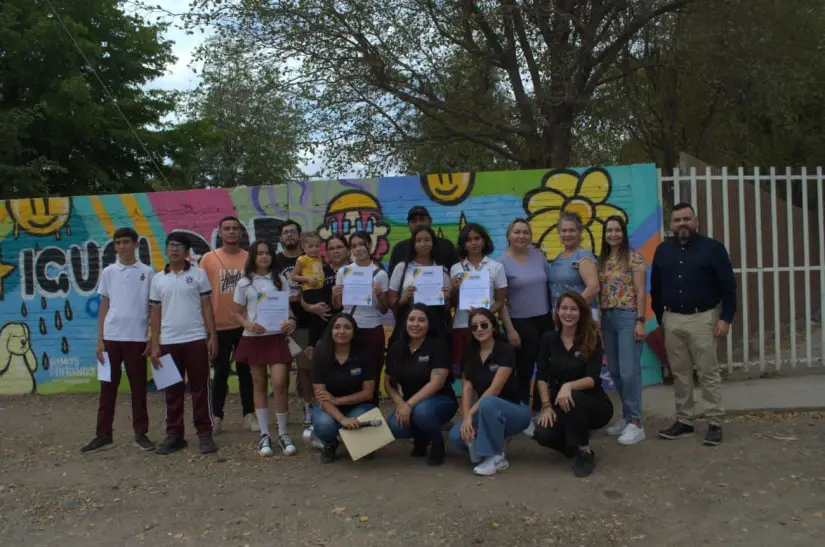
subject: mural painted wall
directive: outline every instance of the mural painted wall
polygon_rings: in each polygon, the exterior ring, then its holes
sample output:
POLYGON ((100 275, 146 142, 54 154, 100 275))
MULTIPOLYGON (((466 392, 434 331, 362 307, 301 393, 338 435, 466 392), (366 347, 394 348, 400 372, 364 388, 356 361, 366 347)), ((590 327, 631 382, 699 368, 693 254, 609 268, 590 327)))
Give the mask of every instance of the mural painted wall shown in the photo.
MULTIPOLYGON (((282 222, 287 218, 298 220, 305 229, 316 228, 324 238, 363 229, 373 234, 375 254, 386 262, 392 245, 410 235, 405 219, 409 208, 417 203, 428 207, 438 234, 454 241, 465 222, 479 222, 491 232, 498 256, 506 247, 505 229, 513 217, 528 217, 536 241, 552 259, 561 249, 555 224, 561 211, 577 211, 586 223, 585 247, 600 248, 604 219, 615 213, 627 217, 632 245, 640 250, 649 264, 658 241, 662 215, 657 196, 657 174, 652 164, 602 168, 493 172, 302 182, 282 186, 37 199, 5 201, 0 210, 0 394, 98 391, 94 353, 99 299, 95 292, 101 270, 116 260, 111 235, 117 227, 131 226, 140 234, 139 259, 157 270, 164 266, 163 246, 167 233, 180 229, 192 235, 194 260, 220 244, 216 228, 219 218, 234 214, 246 225, 248 237, 278 239, 282 222)), ((659 363, 646 347, 643 362, 645 384, 660 382, 659 363)), ((121 390, 129 389, 124 377, 121 390)))

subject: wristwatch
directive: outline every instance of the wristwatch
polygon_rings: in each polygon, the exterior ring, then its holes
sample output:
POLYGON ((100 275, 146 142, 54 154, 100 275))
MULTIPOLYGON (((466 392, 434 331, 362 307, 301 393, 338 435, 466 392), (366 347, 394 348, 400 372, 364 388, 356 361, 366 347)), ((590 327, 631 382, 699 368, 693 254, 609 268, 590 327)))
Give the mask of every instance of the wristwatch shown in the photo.
POLYGON ((646 318, 643 316, 638 316, 636 319, 637 322, 644 323, 646 322, 646 318))

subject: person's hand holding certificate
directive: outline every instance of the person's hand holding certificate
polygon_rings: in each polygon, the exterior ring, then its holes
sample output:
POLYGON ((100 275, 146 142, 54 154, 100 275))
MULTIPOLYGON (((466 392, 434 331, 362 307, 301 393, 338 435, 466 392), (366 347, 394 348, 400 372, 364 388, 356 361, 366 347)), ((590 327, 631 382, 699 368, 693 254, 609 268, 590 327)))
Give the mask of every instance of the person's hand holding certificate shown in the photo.
POLYGON ((257 304, 257 315, 255 322, 262 326, 268 333, 280 333, 289 320, 289 292, 284 291, 274 293, 270 295, 262 295, 257 304))
POLYGON ((490 276, 487 270, 480 271, 464 272, 462 275, 462 279, 459 291, 459 309, 464 310, 470 310, 476 308, 484 308, 489 309, 491 305, 490 284, 490 276))
POLYGON ((444 305, 445 301, 444 294, 444 274, 442 266, 416 266, 412 268, 413 283, 415 287, 414 298, 414 303, 422 303, 426 305, 444 305))
POLYGON ((355 265, 343 266, 343 289, 342 302, 343 306, 372 306, 373 293, 372 282, 374 266, 359 267, 355 265))

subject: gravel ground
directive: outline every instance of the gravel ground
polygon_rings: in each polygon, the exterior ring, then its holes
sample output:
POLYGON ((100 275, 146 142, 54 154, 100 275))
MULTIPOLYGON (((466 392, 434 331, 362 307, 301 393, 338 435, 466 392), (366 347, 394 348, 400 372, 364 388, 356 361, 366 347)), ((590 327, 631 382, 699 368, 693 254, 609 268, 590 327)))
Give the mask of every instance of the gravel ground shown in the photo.
MULTIPOLYGON (((595 475, 584 480, 574 478, 565 459, 540 448, 527 438, 516 438, 507 449, 511 468, 491 478, 475 477, 468 462, 450 450, 446 465, 434 469, 408 457, 409 443, 396 442, 381 451, 373 461, 353 462, 343 458, 332 465, 320 465, 318 453, 300 445, 298 455, 264 460, 257 455, 255 435, 241 430, 239 415, 228 415, 218 454, 201 458, 194 442, 187 451, 167 457, 139 452, 131 443, 128 395, 119 398, 114 449, 90 456, 80 455, 79 448, 93 436, 97 398, 86 395, 0 398, 0 546, 67 546, 195 545, 202 546, 315 545, 360 546, 431 545, 683 546, 710 545, 825 546, 825 421, 822 413, 754 414, 729 418, 725 426, 726 444, 716 448, 702 447, 699 436, 674 442, 659 441, 653 434, 668 421, 652 417, 647 424, 649 440, 632 448, 621 447, 598 432, 593 440, 599 464, 595 475)), ((150 395, 151 437, 158 442, 162 436, 163 403, 158 393, 150 395)), ((293 438, 300 439, 300 424, 293 423, 293 438)), ((238 409, 238 401, 230 400, 227 409, 238 409)))

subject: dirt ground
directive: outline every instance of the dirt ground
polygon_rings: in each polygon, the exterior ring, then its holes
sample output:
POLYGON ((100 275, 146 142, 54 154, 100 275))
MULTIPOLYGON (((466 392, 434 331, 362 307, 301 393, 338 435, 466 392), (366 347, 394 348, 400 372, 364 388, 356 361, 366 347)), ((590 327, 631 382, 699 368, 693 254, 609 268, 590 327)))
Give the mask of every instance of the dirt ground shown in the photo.
MULTIPOLYGON (((810 546, 825 545, 825 420, 822 413, 765 414, 731 417, 725 426, 726 444, 716 448, 702 447, 699 436, 671 443, 653 438, 635 447, 622 448, 599 432, 594 439, 599 468, 588 480, 574 478, 565 459, 542 449, 526 438, 515 439, 507 449, 511 467, 493 478, 474 477, 468 462, 449 450, 447 464, 435 469, 408 457, 409 443, 399 441, 382 450, 373 461, 357 462, 342 459, 331 465, 320 465, 318 452, 300 445, 297 456, 260 459, 255 448, 255 434, 242 431, 238 414, 228 414, 218 454, 201 458, 194 445, 185 452, 165 457, 140 452, 131 445, 128 396, 119 397, 114 450, 83 457, 78 449, 93 436, 96 408, 95 396, 65 396, 0 398, 0 545, 123 546, 139 545, 302 546, 488 545, 493 546, 691 546, 704 544, 810 546)), ((162 440, 163 405, 159 394, 150 395, 151 439, 162 440)), ((649 436, 667 422, 663 418, 646 422, 649 436)), ((293 437, 300 439, 300 423, 293 423, 293 437)), ((226 403, 230 411, 238 408, 237 400, 226 403)))

